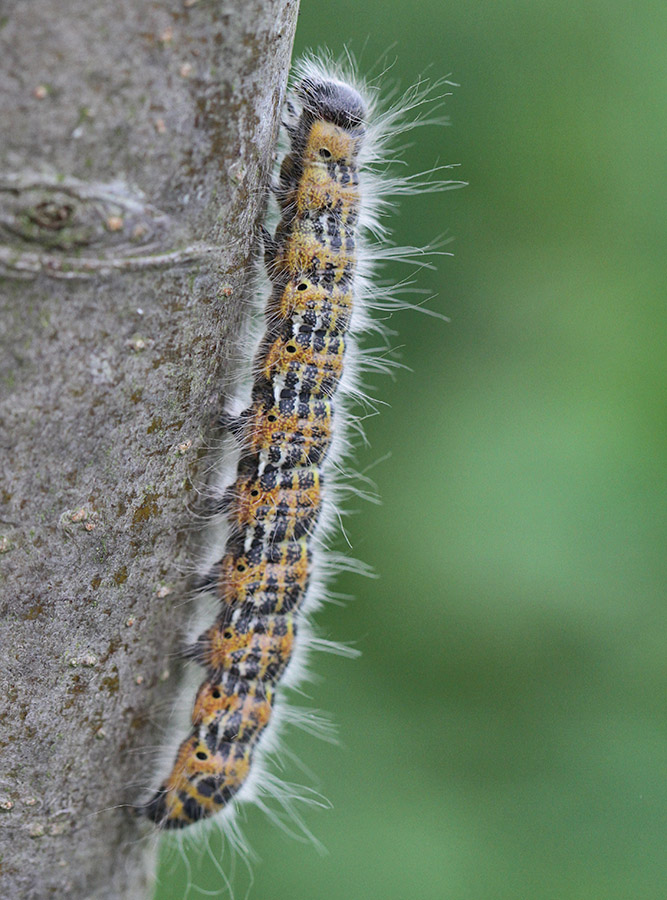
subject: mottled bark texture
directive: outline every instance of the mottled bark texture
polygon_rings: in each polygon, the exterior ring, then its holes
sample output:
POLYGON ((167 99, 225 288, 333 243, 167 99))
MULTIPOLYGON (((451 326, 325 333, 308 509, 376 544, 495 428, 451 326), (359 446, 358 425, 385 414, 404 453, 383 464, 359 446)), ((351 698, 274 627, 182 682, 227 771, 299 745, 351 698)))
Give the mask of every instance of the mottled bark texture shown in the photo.
POLYGON ((148 895, 140 828, 126 807, 151 780, 152 748, 161 741, 161 713, 178 682, 178 646, 183 624, 193 516, 206 462, 205 450, 234 358, 234 340, 243 311, 285 87, 298 4, 295 0, 3 0, 0 10, 0 422, 0 638, 0 895, 10 898, 141 898, 148 895))

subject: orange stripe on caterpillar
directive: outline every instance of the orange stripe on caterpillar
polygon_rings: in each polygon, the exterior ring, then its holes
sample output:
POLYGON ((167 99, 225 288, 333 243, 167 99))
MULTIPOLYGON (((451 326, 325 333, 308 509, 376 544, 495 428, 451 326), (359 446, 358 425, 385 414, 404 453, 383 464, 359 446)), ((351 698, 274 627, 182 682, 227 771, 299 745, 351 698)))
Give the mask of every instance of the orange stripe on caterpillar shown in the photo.
POLYGON ((208 670, 213 678, 225 672, 249 682, 257 681, 274 683, 280 678, 291 658, 295 636, 295 621, 293 612, 277 615, 266 615, 258 616, 241 608, 236 610, 230 615, 223 615, 205 632, 198 639, 194 646, 189 650, 189 654, 208 670))
POLYGON ((279 470, 265 470, 261 476, 251 475, 239 478, 228 493, 229 520, 232 525, 242 529, 248 526, 262 528, 265 540, 275 543, 301 537, 311 531, 319 513, 321 497, 321 480, 319 468, 313 466, 285 471, 279 470))
POLYGON ((272 402, 268 404, 261 400, 255 402, 240 426, 242 432, 244 445, 250 455, 260 457, 259 473, 267 465, 286 469, 320 464, 324 458, 332 437, 332 404, 328 399, 308 396, 303 399, 293 391, 283 391, 279 403, 272 402))
POLYGON ((340 335, 330 335, 325 331, 314 331, 305 326, 297 333, 293 335, 278 334, 263 349, 263 365, 262 372, 267 382, 273 385, 275 400, 279 399, 282 391, 286 389, 299 393, 306 393, 312 396, 332 396, 342 375, 345 346, 344 338, 340 335))
POLYGON ((220 563, 218 582, 218 596, 224 606, 230 608, 242 606, 251 607, 260 615, 288 611, 300 605, 304 598, 310 573, 311 553, 306 539, 267 544, 259 537, 251 545, 249 553, 240 555, 228 553, 220 563))
POLYGON ((273 689, 271 684, 256 681, 245 684, 226 672, 221 678, 208 680, 201 685, 195 700, 192 717, 192 726, 203 726, 210 731, 214 731, 218 742, 249 742, 256 739, 269 722, 273 700, 273 689))
POLYGON ((292 231, 281 252, 276 254, 274 265, 276 278, 283 272, 298 277, 304 274, 336 284, 348 284, 356 266, 356 258, 353 232, 354 222, 344 229, 335 222, 330 230, 334 233, 328 233, 321 217, 315 220, 301 220, 294 224, 292 231))
POLYGON ((343 333, 348 330, 353 301, 353 294, 350 285, 315 283, 304 273, 300 279, 290 281, 285 285, 280 285, 270 299, 267 314, 270 320, 292 320, 298 328, 302 323, 314 330, 325 330, 330 336, 343 333))

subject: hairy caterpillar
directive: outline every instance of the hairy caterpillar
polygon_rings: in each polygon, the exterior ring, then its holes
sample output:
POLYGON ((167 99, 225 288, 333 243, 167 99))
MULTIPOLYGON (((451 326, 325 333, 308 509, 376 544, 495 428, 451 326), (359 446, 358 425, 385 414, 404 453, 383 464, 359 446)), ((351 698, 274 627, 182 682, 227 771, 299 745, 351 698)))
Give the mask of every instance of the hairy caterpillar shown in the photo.
MULTIPOLYGON (((372 265, 357 254, 364 230, 384 237, 382 218, 387 194, 405 192, 407 185, 364 171, 364 164, 375 162, 387 136, 387 125, 424 100, 419 89, 386 115, 379 127, 373 123, 374 97, 311 59, 301 65, 285 125, 291 146, 281 165, 276 191, 281 217, 274 236, 265 235, 265 260, 272 291, 266 305, 264 333, 256 356, 250 402, 238 416, 226 416, 225 423, 241 449, 236 476, 221 500, 230 533, 213 578, 219 607, 215 621, 188 647, 187 655, 205 668, 206 676, 197 693, 191 716, 191 731, 180 745, 170 773, 141 812, 163 829, 179 829, 211 817, 251 791, 252 775, 275 717, 275 700, 302 639, 306 608, 314 603, 315 568, 322 550, 323 510, 330 501, 336 466, 346 446, 347 398, 362 395, 355 376, 365 359, 356 346, 356 336, 373 326, 368 315, 369 300, 388 307, 396 301, 371 286, 372 265)), ((402 252, 387 248, 385 258, 398 258, 402 252)), ((450 182, 431 182, 426 189, 447 187, 450 182)), ((414 183, 408 189, 416 191, 425 186, 414 183)))

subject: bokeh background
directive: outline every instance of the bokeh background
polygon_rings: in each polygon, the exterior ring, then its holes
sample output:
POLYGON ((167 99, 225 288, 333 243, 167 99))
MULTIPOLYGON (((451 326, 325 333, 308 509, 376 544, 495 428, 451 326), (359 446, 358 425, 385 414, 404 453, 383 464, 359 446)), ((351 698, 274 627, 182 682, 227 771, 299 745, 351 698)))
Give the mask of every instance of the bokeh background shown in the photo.
MULTIPOLYGON (((395 62, 387 79, 408 86, 421 72, 461 83, 446 103, 452 126, 419 129, 406 156, 412 172, 440 163, 461 163, 452 174, 471 183, 464 190, 403 201, 394 232, 399 243, 422 244, 445 232, 455 238, 436 270, 418 277, 450 324, 407 311, 393 317, 408 372, 376 382, 379 396, 391 405, 366 423, 370 446, 357 455, 360 469, 393 454, 371 470, 384 505, 367 505, 346 523, 355 554, 375 568, 380 580, 342 578, 337 589, 356 595, 346 608, 330 607, 318 618, 326 636, 355 642, 364 654, 357 662, 321 655, 315 664, 323 679, 308 688, 314 706, 331 711, 339 725, 341 747, 293 732, 288 743, 316 780, 287 760, 285 778, 313 785, 331 801, 332 809, 305 811, 305 819, 328 851, 325 856, 287 836, 258 812, 247 813, 245 829, 258 856, 249 900, 381 898, 385 900, 659 900, 667 891, 665 656, 665 322, 667 6, 655 1, 476 0, 457 4, 434 0, 303 0, 295 54, 326 44, 337 54, 347 42, 372 73, 381 57, 395 62)), ((219 872, 201 849, 190 857, 192 876, 179 853, 165 853, 156 900, 204 896, 224 896, 219 872)), ((236 894, 244 898, 249 878, 239 866, 236 894)), ((221 853, 218 840, 211 838, 211 856, 221 853)))

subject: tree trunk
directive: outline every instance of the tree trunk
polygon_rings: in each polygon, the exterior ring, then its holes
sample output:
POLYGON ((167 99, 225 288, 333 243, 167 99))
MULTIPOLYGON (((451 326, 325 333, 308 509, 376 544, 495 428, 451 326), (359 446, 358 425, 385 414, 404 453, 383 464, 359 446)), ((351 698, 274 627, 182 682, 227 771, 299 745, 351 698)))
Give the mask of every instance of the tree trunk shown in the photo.
POLYGON ((252 286, 251 268, 286 82, 298 0, 120 0, 103 4, 82 0, 5 0, 0 13, 0 301, 0 457, 0 598, 2 646, 0 657, 0 883, 2 896, 14 898, 142 898, 149 890, 139 826, 128 808, 152 781, 150 749, 161 742, 164 708, 177 687, 179 640, 182 634, 196 487, 203 483, 207 442, 218 411, 244 303, 252 286))

